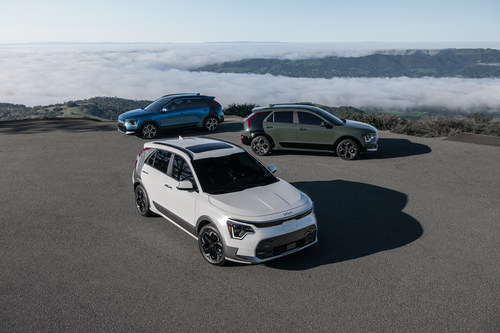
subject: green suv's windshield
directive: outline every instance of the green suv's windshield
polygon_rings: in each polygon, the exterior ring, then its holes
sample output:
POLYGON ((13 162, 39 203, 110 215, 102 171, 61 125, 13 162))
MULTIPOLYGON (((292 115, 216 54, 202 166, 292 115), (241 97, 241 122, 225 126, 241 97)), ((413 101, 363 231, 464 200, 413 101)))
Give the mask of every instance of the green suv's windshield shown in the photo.
POLYGON ((319 108, 315 111, 324 118, 331 122, 335 125, 343 125, 345 122, 332 114, 322 109, 319 109, 319 108))
POLYGON ((192 163, 203 191, 212 194, 219 194, 235 192, 258 186, 264 186, 278 181, 278 179, 266 168, 246 152, 243 152, 227 156, 195 160, 192 163))

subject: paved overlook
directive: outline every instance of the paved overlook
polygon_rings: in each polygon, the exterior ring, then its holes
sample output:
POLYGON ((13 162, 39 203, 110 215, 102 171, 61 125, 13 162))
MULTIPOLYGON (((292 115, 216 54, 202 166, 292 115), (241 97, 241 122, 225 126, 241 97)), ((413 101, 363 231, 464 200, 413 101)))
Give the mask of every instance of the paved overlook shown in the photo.
MULTIPOLYGON (((264 163, 277 165, 277 175, 309 194, 314 201, 319 227, 319 244, 296 254, 263 265, 216 267, 208 264, 200 257, 195 239, 161 218, 143 218, 135 211, 131 177, 135 157, 145 142, 140 138, 118 134, 115 123, 64 120, 60 121, 31 121, 0 126, 0 171, 1 175, 0 213, 0 332, 53 331, 89 332, 93 331, 214 332, 254 331, 259 332, 335 332, 499 332, 500 249, 499 210, 500 186, 500 150, 499 146, 380 133, 380 152, 349 163, 329 154, 282 153, 260 158, 264 163)), ((238 143, 242 120, 228 120, 211 136, 238 143)), ((205 136, 205 131, 182 132, 186 136, 205 136)), ((162 138, 176 138, 180 133, 169 133, 162 138)))

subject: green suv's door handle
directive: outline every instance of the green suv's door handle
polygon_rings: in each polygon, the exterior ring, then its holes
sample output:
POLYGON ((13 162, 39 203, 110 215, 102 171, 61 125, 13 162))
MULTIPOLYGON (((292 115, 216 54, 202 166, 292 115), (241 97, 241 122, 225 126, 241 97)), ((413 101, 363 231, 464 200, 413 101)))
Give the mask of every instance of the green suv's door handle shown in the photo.
POLYGON ((272 126, 267 126, 264 128, 268 129, 272 129, 274 127, 272 126))
POLYGON ((299 128, 300 131, 305 131, 308 129, 304 128, 299 128))

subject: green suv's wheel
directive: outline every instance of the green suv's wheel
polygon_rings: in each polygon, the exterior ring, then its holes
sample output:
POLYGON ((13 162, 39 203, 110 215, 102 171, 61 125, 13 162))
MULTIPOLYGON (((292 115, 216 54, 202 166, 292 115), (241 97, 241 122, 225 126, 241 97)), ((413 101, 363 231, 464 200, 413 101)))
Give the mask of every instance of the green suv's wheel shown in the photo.
POLYGON ((356 159, 359 155, 359 147, 357 143, 353 140, 351 139, 345 139, 338 144, 336 151, 339 157, 345 160, 352 160, 356 159))
POLYGON ((270 142, 268 138, 264 136, 256 136, 251 142, 251 148, 254 153, 260 156, 268 155, 271 151, 271 147, 270 142))
POLYGON ((156 137, 158 133, 158 127, 153 123, 147 123, 141 127, 141 137, 145 139, 152 139, 156 137))
POLYGON ((153 214, 150 210, 149 205, 149 201, 148 196, 146 191, 141 184, 135 187, 135 197, 136 207, 140 215, 145 216, 145 217, 152 216, 153 214))
POLYGON ((200 251, 204 258, 210 263, 216 265, 221 266, 225 264, 224 247, 223 241, 217 229, 213 225, 208 224, 202 228, 199 234, 198 241, 200 251))
POLYGON ((219 120, 215 117, 212 116, 212 117, 207 118, 204 125, 205 129, 210 132, 214 132, 218 127, 219 123, 219 120))

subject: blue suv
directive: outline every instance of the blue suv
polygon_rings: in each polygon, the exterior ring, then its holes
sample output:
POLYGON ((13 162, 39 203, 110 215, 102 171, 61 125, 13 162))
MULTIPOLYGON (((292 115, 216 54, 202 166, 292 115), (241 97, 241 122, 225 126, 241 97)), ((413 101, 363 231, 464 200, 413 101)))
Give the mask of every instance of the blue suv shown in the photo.
POLYGON ((143 109, 137 109, 126 112, 118 116, 118 129, 121 133, 138 135, 145 139, 152 139, 156 137, 159 132, 169 129, 174 129, 192 127, 201 127, 211 132, 215 131, 224 120, 224 116, 221 105, 215 99, 215 97, 189 93, 176 94, 166 95, 156 100, 143 109))

